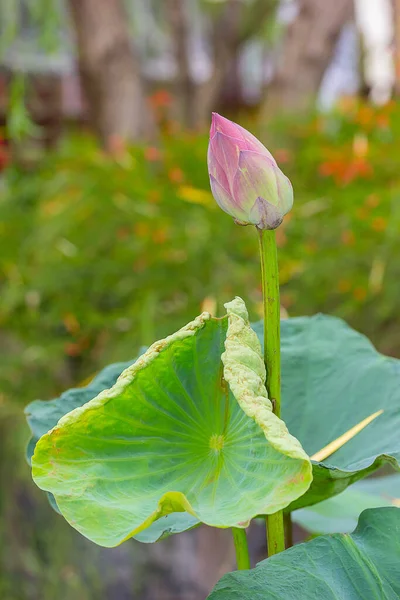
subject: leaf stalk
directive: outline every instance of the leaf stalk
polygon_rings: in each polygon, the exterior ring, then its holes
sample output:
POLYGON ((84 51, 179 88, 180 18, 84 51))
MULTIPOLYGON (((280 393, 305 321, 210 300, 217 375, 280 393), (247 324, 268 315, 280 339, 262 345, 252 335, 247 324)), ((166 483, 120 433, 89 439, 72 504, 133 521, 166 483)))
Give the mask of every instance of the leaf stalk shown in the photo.
POLYGON ((238 570, 245 570, 250 569, 250 560, 247 539, 246 533, 245 529, 233 527, 232 531, 236 554, 237 566, 238 570))
MULTIPOLYGON (((261 267, 261 275, 263 298, 264 335, 264 358, 267 374, 266 385, 269 397, 273 405, 273 411, 279 418, 281 413, 281 372, 280 349, 280 305, 279 278, 275 230, 259 230, 259 244, 261 267)), ((283 515, 283 510, 266 516, 268 557, 285 550, 285 539, 283 515)))

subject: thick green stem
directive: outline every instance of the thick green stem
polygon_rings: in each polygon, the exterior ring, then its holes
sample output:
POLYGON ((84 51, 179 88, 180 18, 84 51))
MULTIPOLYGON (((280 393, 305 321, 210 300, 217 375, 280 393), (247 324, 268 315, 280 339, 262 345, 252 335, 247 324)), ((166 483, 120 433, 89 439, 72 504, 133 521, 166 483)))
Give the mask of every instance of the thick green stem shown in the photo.
MULTIPOLYGON (((262 282, 264 322, 264 357, 267 374, 266 385, 269 397, 273 405, 274 413, 280 418, 281 400, 281 385, 280 378, 281 374, 280 357, 280 311, 279 278, 276 239, 275 230, 258 230, 259 236, 262 282)), ((285 540, 283 516, 283 511, 267 516, 266 522, 267 528, 268 556, 279 553, 285 549, 285 540)))
POLYGON ((250 560, 246 532, 244 529, 233 527, 232 530, 235 548, 236 554, 237 566, 238 570, 243 570, 250 569, 250 560))
POLYGON ((286 548, 289 548, 293 546, 293 525, 291 516, 291 512, 284 512, 284 516, 285 538, 285 544, 286 548))
POLYGON ((269 396, 273 404, 275 414, 280 418, 280 402, 281 398, 280 381, 280 373, 281 369, 280 360, 280 304, 279 281, 276 241, 275 230, 259 230, 260 250, 263 302, 264 330, 264 356, 267 373, 267 380, 266 384, 269 396))

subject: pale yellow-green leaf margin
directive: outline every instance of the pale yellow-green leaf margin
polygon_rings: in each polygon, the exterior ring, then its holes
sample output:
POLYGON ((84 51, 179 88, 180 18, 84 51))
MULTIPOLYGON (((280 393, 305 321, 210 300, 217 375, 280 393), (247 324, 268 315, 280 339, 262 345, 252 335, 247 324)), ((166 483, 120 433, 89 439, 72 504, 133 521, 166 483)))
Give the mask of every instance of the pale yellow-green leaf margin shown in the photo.
POLYGON ((245 303, 241 298, 237 297, 224 305, 227 310, 229 324, 225 344, 225 351, 221 356, 224 367, 224 378, 228 383, 232 392, 243 411, 257 423, 264 433, 267 440, 274 448, 289 458, 299 460, 299 466, 298 475, 289 479, 282 478, 280 500, 276 510, 280 510, 286 507, 289 503, 303 495, 308 489, 312 481, 312 467, 310 459, 297 439, 290 434, 284 422, 273 413, 272 404, 268 396, 265 384, 266 378, 266 371, 260 342, 255 332, 251 329, 245 303))

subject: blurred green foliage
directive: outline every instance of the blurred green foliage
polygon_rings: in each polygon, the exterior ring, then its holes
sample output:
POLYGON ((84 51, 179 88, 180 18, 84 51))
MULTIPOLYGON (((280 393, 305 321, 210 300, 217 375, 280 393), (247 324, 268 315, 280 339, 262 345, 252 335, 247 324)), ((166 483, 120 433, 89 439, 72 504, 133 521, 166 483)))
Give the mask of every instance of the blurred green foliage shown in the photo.
POLYGON ((400 120, 400 105, 392 103, 376 108, 350 100, 344 101, 335 114, 317 117, 307 124, 292 128, 292 145, 286 170, 295 187, 297 203, 286 231, 287 242, 282 251, 282 266, 285 271, 285 258, 298 258, 299 268, 294 277, 290 275, 283 289, 283 297, 290 312, 299 313, 321 310, 341 316, 372 339, 382 351, 398 354, 400 350, 399 323, 397 304, 399 294, 400 266, 397 259, 400 249, 400 173, 398 167, 400 120))
MULTIPOLYGON (((158 147, 128 148, 118 140, 113 140, 110 156, 100 151, 91 137, 83 133, 71 133, 58 150, 42 157, 38 163, 10 164, 0 176, 0 423, 4 455, 22 455, 25 430, 21 429, 20 410, 30 400, 49 397, 87 377, 107 363, 132 358, 142 344, 147 344, 176 330, 200 312, 203 306, 218 309, 236 294, 244 297, 254 320, 260 317, 261 297, 256 233, 251 228, 239 227, 215 205, 210 193, 206 165, 207 134, 178 133, 165 136, 158 147)), ((261 128, 255 123, 243 123, 263 139, 295 186, 295 206, 278 233, 282 305, 290 315, 311 314, 321 311, 339 315, 370 337, 382 351, 400 355, 400 321, 397 309, 400 285, 400 174, 397 160, 400 152, 400 106, 394 103, 378 108, 346 99, 334 113, 314 116, 303 122, 281 121, 261 128)), ((9 481, 8 494, 0 498, 0 509, 4 516, 2 534, 12 550, 0 556, 0 566, 12 574, 7 578, 0 577, 0 597, 11 600, 59 597, 56 582, 64 582, 64 597, 92 598, 93 583, 79 579, 79 553, 63 580, 64 567, 71 564, 70 546, 76 547, 77 534, 63 527, 30 485, 28 467, 14 460, 0 462, 1 475, 9 481), (53 556, 37 522, 46 523, 48 519, 64 539, 62 555, 53 556), (20 595, 10 592, 23 573, 28 575, 20 595)))
POLYGON ((229 300, 236 292, 247 296, 247 289, 255 285, 258 275, 255 233, 237 230, 230 220, 216 207, 208 190, 205 159, 206 139, 183 139, 164 150, 153 148, 127 150, 123 146, 114 148, 112 159, 100 152, 89 137, 71 138, 58 153, 47 157, 37 170, 28 173, 11 167, 5 175, 5 194, 1 204, 2 244, 0 263, 2 274, 2 293, 1 324, 21 349, 14 364, 12 360, 1 367, 6 390, 23 395, 22 401, 26 402, 26 377, 31 380, 30 395, 46 394, 46 379, 73 377, 86 376, 104 362, 134 355, 140 345, 172 332, 199 312, 204 298, 210 294, 222 301, 229 300), (74 372, 65 373, 65 365, 74 372), (26 376, 21 380, 21 368, 26 376))
MULTIPOLYGON (((114 139, 111 158, 100 151, 89 136, 71 136, 58 152, 49 154, 37 167, 29 170, 14 166, 5 171, 0 209, 1 328, 18 353, 6 349, 0 370, 4 391, 20 395, 25 403, 28 378, 30 398, 47 393, 45 383, 85 377, 107 361, 131 358, 141 345, 172 332, 200 311, 203 299, 210 296, 220 305, 238 293, 246 298, 255 319, 261 300, 256 238, 252 228, 239 228, 217 208, 210 194, 205 159, 208 136, 185 134, 167 137, 161 147, 128 148, 114 139)), ((393 104, 379 109, 350 101, 334 114, 316 117, 301 124, 292 123, 271 127, 264 139, 294 184, 296 205, 278 234, 283 305, 291 315, 310 314, 320 311, 337 314, 368 335, 386 352, 400 351, 397 309, 400 267, 396 257, 400 249, 400 176, 398 168, 400 108, 393 104)))

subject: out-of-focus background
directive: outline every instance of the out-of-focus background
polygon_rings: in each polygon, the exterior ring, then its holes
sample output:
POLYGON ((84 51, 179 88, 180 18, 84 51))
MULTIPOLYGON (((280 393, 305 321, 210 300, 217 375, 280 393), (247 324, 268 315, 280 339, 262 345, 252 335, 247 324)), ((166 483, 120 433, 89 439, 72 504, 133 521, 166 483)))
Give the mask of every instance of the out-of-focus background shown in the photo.
MULTIPOLYGON (((50 399, 68 387, 79 385, 108 362, 131 359, 140 347, 172 332, 199 313, 204 305, 218 310, 236 294, 245 298, 253 319, 260 317, 261 295, 256 241, 253 229, 238 227, 216 207, 209 190, 205 156, 211 111, 215 110, 245 125, 264 141, 294 185, 295 206, 278 233, 283 309, 291 316, 323 311, 343 317, 370 338, 381 351, 400 357, 400 69, 400 0, 392 0, 110 0, 0 0, 0 597, 4 600, 202 600, 218 578, 235 564, 229 535, 202 528, 152 546, 129 542, 114 550, 99 549, 82 538, 51 510, 44 495, 33 485, 23 451, 29 436, 22 409, 32 399, 50 399)), ((257 530, 251 539, 254 558, 264 547, 257 530)))

